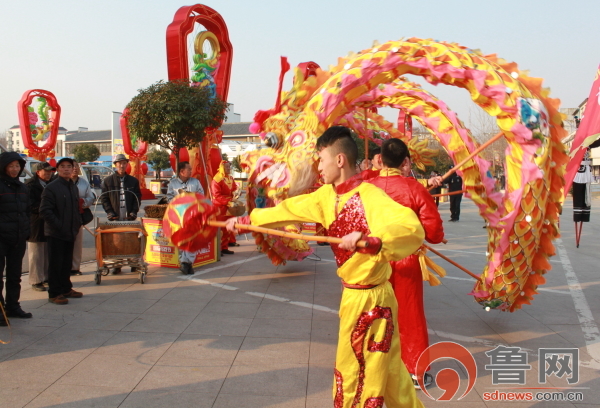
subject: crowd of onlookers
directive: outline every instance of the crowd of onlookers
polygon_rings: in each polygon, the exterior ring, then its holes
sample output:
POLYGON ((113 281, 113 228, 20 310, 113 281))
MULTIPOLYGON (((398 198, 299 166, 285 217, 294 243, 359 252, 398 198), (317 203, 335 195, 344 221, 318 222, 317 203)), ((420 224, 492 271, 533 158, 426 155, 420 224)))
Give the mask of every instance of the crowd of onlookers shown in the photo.
MULTIPOLYGON (((82 254, 84 227, 94 217, 89 209, 96 198, 88 182, 79 176, 81 169, 73 159, 66 157, 59 160, 55 167, 45 162, 37 163, 34 175, 24 183, 18 179, 25 167, 25 160, 16 152, 5 152, 0 155, 0 300, 6 315, 0 313, 0 326, 8 325, 7 317, 31 318, 33 314, 23 310, 20 305, 21 281, 23 258, 27 248, 29 265, 29 283, 34 291, 48 291, 49 302, 59 305, 68 304, 70 298, 81 298, 83 293, 73 290, 71 275, 81 275, 80 268, 82 254)), ((126 174, 128 159, 123 155, 117 155, 114 160, 116 172, 104 180, 102 186, 101 202, 109 220, 136 220, 141 196, 138 179, 126 174)))

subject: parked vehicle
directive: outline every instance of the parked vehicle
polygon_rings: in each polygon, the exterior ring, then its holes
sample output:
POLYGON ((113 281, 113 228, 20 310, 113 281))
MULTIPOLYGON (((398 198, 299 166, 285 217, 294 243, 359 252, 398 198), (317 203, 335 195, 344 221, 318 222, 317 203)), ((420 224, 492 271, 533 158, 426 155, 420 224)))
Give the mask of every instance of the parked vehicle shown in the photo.
POLYGON ((101 189, 101 185, 103 180, 114 173, 114 171, 112 168, 105 166, 89 164, 80 164, 80 176, 86 179, 89 183, 92 188, 97 189, 101 189))

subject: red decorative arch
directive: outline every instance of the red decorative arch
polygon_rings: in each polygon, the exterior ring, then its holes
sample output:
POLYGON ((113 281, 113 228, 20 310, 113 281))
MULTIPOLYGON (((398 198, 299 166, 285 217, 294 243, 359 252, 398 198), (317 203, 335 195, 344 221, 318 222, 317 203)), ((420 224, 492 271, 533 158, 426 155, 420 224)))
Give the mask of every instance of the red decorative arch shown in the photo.
POLYGON ((201 24, 209 31, 216 35, 220 46, 220 52, 219 69, 215 77, 215 81, 217 85, 217 93, 221 99, 227 100, 233 55, 233 49, 226 24, 221 15, 213 9, 204 5, 199 4, 192 6, 183 6, 176 13, 172 22, 168 27, 166 35, 167 49, 168 77, 170 81, 181 79, 189 79, 190 66, 188 66, 187 35, 192 32, 195 23, 201 24))
MULTIPOLYGON (((190 6, 183 6, 175 14, 173 21, 167 28, 166 36, 168 75, 170 81, 181 79, 190 80, 190 71, 187 46, 187 37, 193 30, 196 23, 203 25, 208 31, 215 35, 219 43, 219 52, 218 69, 215 74, 214 79, 216 86, 216 93, 222 100, 227 101, 233 57, 233 49, 226 24, 222 16, 212 8, 201 4, 190 6)), ((208 177, 212 177, 217 172, 221 154, 217 146, 222 135, 219 130, 207 131, 206 135, 199 148, 195 148, 187 154, 192 159, 193 176, 199 179, 205 191, 210 192, 208 177)))
POLYGON ((48 157, 53 158, 55 154, 54 149, 56 143, 60 119, 61 109, 54 94, 52 92, 40 89, 27 90, 23 95, 17 106, 19 118, 19 123, 24 146, 29 150, 29 156, 41 161, 45 161, 48 157), (30 125, 28 108, 36 97, 44 98, 50 108, 49 114, 50 114, 49 120, 52 124, 49 137, 43 146, 39 147, 32 138, 32 131, 30 125))

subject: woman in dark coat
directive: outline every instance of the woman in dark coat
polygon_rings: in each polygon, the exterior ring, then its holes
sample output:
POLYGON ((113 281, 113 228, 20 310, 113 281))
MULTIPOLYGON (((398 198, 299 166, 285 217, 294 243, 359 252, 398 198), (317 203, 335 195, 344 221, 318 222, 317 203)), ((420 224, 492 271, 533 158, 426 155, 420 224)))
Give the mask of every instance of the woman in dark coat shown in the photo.
MULTIPOLYGON (((21 288, 22 261, 26 248, 26 242, 30 233, 29 206, 29 192, 26 186, 18 179, 25 166, 25 160, 16 152, 5 152, 0 155, 0 301, 4 306, 8 317, 30 318, 33 314, 22 311, 19 301, 21 288), (4 270, 6 266, 6 286, 3 281, 4 270), (7 293, 4 298, 3 294, 4 285, 7 293)), ((0 313, 0 325, 8 324, 0 313)))

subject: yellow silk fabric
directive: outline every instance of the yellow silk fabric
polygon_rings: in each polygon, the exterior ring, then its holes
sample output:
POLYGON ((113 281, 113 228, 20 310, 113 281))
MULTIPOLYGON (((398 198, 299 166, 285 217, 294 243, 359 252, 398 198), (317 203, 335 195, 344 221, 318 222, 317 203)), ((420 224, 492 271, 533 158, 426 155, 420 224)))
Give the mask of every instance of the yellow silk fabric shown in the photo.
MULTIPOLYGON (((414 253, 421 245, 424 239, 424 232, 419 220, 412 210, 395 202, 382 190, 368 183, 361 183, 357 188, 339 196, 339 211, 354 194, 359 193, 364 207, 366 219, 372 236, 382 239, 382 250, 376 255, 372 255, 356 253, 343 264, 337 271, 339 277, 348 284, 367 285, 376 285, 386 282, 392 273, 388 262, 402 259, 414 253)), ((336 194, 331 185, 326 185, 312 193, 286 199, 274 208, 254 209, 250 216, 252 225, 276 228, 293 223, 302 223, 317 222, 328 228, 336 218, 335 208, 336 194)))

